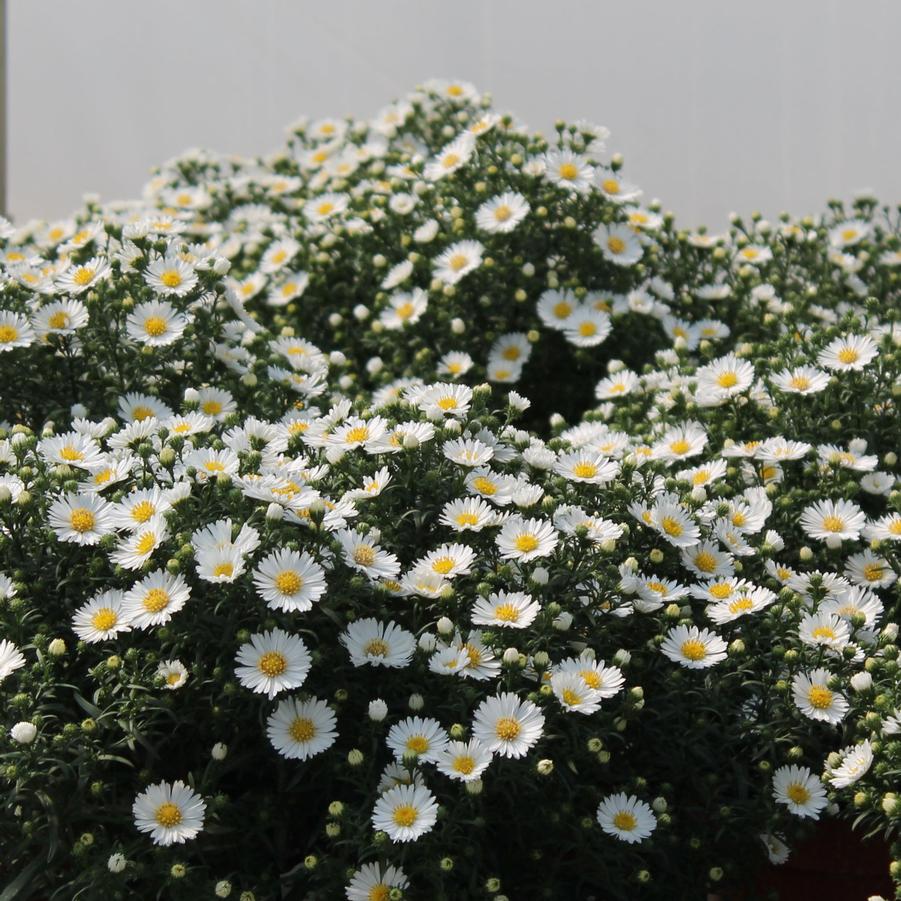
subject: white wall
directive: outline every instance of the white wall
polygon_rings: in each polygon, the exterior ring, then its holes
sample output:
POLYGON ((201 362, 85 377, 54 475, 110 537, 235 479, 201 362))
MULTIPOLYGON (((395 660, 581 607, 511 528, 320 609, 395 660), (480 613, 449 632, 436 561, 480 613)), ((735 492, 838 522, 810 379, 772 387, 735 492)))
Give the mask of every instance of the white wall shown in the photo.
POLYGON ((470 79, 536 128, 547 129, 556 117, 589 119, 613 129, 612 147, 626 154, 626 173, 690 224, 722 225, 729 210, 816 212, 828 196, 849 196, 860 188, 872 189, 888 202, 901 201, 901 2, 897 0, 615 0, 317 0, 9 0, 9 208, 17 220, 64 215, 89 190, 109 199, 136 196, 150 166, 194 145, 241 153, 263 153, 280 143, 284 126, 301 113, 366 115, 431 75, 470 79))

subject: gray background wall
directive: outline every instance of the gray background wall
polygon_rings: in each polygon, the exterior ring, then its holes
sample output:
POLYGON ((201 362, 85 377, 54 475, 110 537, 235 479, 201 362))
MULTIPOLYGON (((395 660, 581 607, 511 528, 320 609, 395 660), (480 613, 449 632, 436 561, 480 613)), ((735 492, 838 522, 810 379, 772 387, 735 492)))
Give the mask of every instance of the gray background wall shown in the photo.
POLYGON ((626 173, 690 224, 723 225, 730 210, 818 212, 827 196, 849 196, 858 189, 872 189, 887 201, 901 202, 901 3, 896 0, 681 0, 567 2, 562 0, 146 0, 9 0, 9 208, 17 220, 65 215, 88 190, 109 199, 137 196, 150 166, 194 145, 247 154, 266 152, 280 143, 284 126, 302 113, 367 115, 430 76, 470 79, 535 128, 547 130, 555 118, 587 118, 612 129, 611 148, 626 154, 626 173))

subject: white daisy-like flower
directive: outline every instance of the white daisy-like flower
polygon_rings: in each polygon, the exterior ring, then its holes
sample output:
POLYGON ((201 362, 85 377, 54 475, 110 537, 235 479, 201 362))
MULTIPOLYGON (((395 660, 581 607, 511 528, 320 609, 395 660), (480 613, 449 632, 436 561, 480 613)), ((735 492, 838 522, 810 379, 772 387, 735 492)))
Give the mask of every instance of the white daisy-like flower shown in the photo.
POLYGON ((700 404, 716 404, 748 389, 754 381, 755 375, 753 366, 748 362, 737 357, 732 352, 699 369, 696 374, 698 386, 697 397, 700 404))
POLYGON ((311 666, 311 656, 302 638, 279 629, 274 629, 252 635, 249 642, 241 646, 236 656, 237 666, 235 672, 242 685, 257 693, 265 693, 270 700, 283 690, 298 688, 303 685, 311 666))
POLYGON ((47 463, 73 466, 82 469, 90 469, 100 464, 103 459, 98 444, 91 436, 74 431, 42 439, 38 445, 38 452, 47 463))
POLYGON ((444 383, 439 383, 423 389, 415 395, 414 403, 432 420, 441 420, 446 417, 459 418, 465 417, 469 410, 473 394, 473 390, 469 386, 444 383))
POLYGON ((302 296, 309 283, 309 274, 302 271, 279 275, 280 280, 271 286, 266 297, 266 304, 271 307, 282 307, 287 305, 292 301, 302 296))
POLYGON ((786 862, 790 854, 790 850, 783 840, 776 836, 768 833, 759 836, 766 849, 769 860, 773 865, 780 865, 786 862))
POLYGON ((567 190, 577 193, 585 193, 589 191, 594 174, 594 169, 588 161, 569 150, 549 150, 542 159, 544 176, 550 182, 567 190))
POLYGON ((807 672, 798 673, 792 680, 792 690, 794 702, 801 712, 810 719, 835 724, 843 719, 850 707, 843 694, 829 688, 828 684, 833 674, 825 668, 818 668, 807 672))
POLYGON ((439 362, 436 371, 439 376, 444 376, 453 378, 457 378, 465 374, 471 369, 474 364, 472 357, 468 353, 457 351, 452 351, 445 354, 439 362))
POLYGON ((408 887, 409 881, 401 868, 386 864, 374 863, 367 863, 356 871, 345 889, 346 901, 387 901, 393 888, 403 890, 408 887))
POLYGON ((550 684, 554 694, 565 711, 589 715, 600 709, 603 698, 600 693, 590 688, 578 672, 558 671, 551 675, 550 684))
POLYGON ((753 244, 747 244, 738 251, 736 255, 736 262, 740 264, 761 265, 772 259, 772 251, 768 246, 753 244))
POLYGON ((400 571, 400 562, 395 555, 382 549, 374 542, 366 536, 351 529, 342 529, 335 534, 341 546, 346 564, 367 576, 371 580, 386 579, 394 579, 400 571))
POLYGON ((237 406, 231 393, 225 390, 210 386, 200 388, 197 394, 197 403, 200 412, 220 422, 237 410, 237 406))
POLYGON ((777 802, 786 806, 789 811, 802 818, 818 819, 820 812, 827 804, 826 790, 819 777, 811 773, 808 768, 791 765, 778 768, 773 777, 773 796, 777 802))
POLYGON ((161 517, 153 519, 122 539, 110 555, 111 562, 126 569, 135 570, 143 567, 167 536, 167 528, 165 520, 161 517))
POLYGON ((837 616, 851 624, 854 618, 860 616, 864 618, 863 628, 872 629, 877 626, 884 612, 884 605, 879 596, 863 586, 855 585, 839 589, 834 596, 825 598, 819 605, 818 612, 837 616))
POLYGON ((637 200, 643 192, 640 188, 623 180, 612 171, 597 169, 595 182, 606 197, 616 203, 625 203, 637 200))
POLYGON ((203 827, 206 806, 203 798, 179 780, 171 784, 165 781, 150 786, 137 796, 133 805, 133 818, 139 831, 149 833, 154 843, 163 846, 182 843, 196 837, 203 827))
POLYGON ((179 660, 165 660, 160 662, 156 671, 156 675, 163 680, 163 687, 168 690, 176 690, 181 687, 186 683, 188 676, 188 671, 184 664, 179 660))
POLYGON ((0 640, 0 683, 2 683, 11 673, 25 665, 25 658, 16 645, 5 639, 0 640))
POLYGON ((451 245, 435 259, 433 269, 434 277, 448 285, 454 285, 481 265, 483 256, 484 246, 479 242, 471 240, 463 240, 451 245))
POLYGON ((530 205, 524 196, 518 193, 508 191, 483 203, 476 212, 476 224, 479 229, 490 234, 500 233, 504 234, 512 232, 523 221, 530 211, 530 205))
POLYGON ((652 454, 654 458, 669 461, 679 460, 702 453, 708 441, 707 433, 699 423, 691 422, 668 430, 659 441, 653 445, 652 454))
POLYGON ((257 592, 270 608, 290 612, 303 612, 309 610, 325 594, 327 587, 323 568, 308 553, 279 548, 260 561, 254 573, 253 580, 257 592))
POLYGON ((140 489, 131 492, 114 505, 111 513, 113 525, 118 529, 124 529, 134 532, 153 520, 162 516, 172 505, 163 492, 158 486, 148 489, 140 489))
POLYGON ((541 737, 545 719, 539 708, 530 701, 520 699, 513 693, 503 692, 481 702, 474 715, 473 734, 488 750, 504 757, 519 758, 525 756, 541 737))
POLYGON ((864 220, 852 219, 838 224, 829 230, 828 239, 831 246, 840 249, 858 244, 870 234, 871 225, 864 220))
POLYGON ((505 521, 495 540, 502 559, 511 559, 521 563, 548 556, 553 553, 559 541, 558 534, 549 521, 540 519, 526 519, 515 514, 505 521))
POLYGON ((183 297, 190 293, 197 284, 198 280, 195 270, 188 262, 176 255, 162 257, 158 257, 149 264, 144 273, 144 281, 158 294, 183 297))
POLYGON ((142 393, 129 393, 119 398, 118 409, 120 418, 128 423, 138 423, 149 422, 154 419, 162 421, 172 416, 173 412, 169 407, 157 398, 142 393))
POLYGON ((612 481, 619 472, 620 468, 618 463, 590 450, 582 449, 577 451, 559 455, 553 468, 555 472, 569 481, 586 483, 596 485, 603 485, 612 481))
POLYGON ((618 266, 629 266, 639 261, 643 255, 643 249, 640 241, 633 230, 627 226, 621 225, 602 225, 597 226, 594 235, 594 241, 600 248, 604 258, 618 266))
POLYGON ((835 651, 840 651, 850 643, 850 629, 848 623, 835 614, 822 611, 814 613, 808 613, 803 615, 799 624, 798 633, 800 640, 805 644, 811 646, 822 646, 835 651))
POLYGON ((305 760, 326 750, 333 745, 337 738, 335 713, 325 701, 315 698, 304 700, 289 698, 280 702, 267 721, 267 734, 271 743, 280 754, 286 758, 305 760))
POLYGON ((743 582, 729 597, 717 601, 706 608, 706 614, 714 623, 721 625, 735 620, 743 616, 756 613, 770 605, 778 598, 775 593, 764 587, 756 587, 743 582))
POLYGON ((33 318, 35 331, 39 336, 44 337, 54 334, 59 335, 69 335, 88 324, 89 318, 88 310, 82 302, 76 299, 70 298, 47 304, 36 311, 33 318))
POLYGON ((93 287, 108 277, 111 272, 109 261, 102 257, 95 257, 81 264, 72 264, 56 279, 55 285, 67 294, 77 295, 93 287))
POLYGON ((581 309, 580 302, 572 295, 567 292, 555 290, 550 290, 543 293, 537 305, 537 312, 543 324, 553 329, 561 330, 577 310, 581 309))
POLYGON ((129 337, 142 344, 153 347, 167 346, 178 340, 189 323, 188 317, 181 313, 171 304, 165 301, 150 301, 136 306, 127 318, 126 327, 129 337))
POLYGON ((628 843, 637 843, 649 837, 656 827, 657 821, 651 807, 634 796, 628 796, 624 793, 618 793, 607 797, 599 804, 597 815, 598 822, 604 832, 628 843))
POLYGON ((849 556, 845 561, 844 575, 853 583, 871 588, 887 588, 896 581, 897 576, 888 560, 884 557, 877 555, 868 549, 860 553, 849 556))
POLYGON ((476 142, 475 138, 472 134, 464 132, 440 150, 436 156, 426 164, 423 170, 423 177, 429 181, 437 181, 455 172, 467 163, 475 152, 476 142))
POLYGON ((667 499, 656 502, 651 511, 652 526, 673 546, 681 548, 694 546, 700 541, 700 529, 691 516, 678 502, 667 499))
POLYGON ((901 513, 896 512, 892 512, 868 523, 862 531, 863 536, 869 540, 890 541, 901 541, 901 513))
POLYGON ((220 475, 236 475, 240 467, 240 461, 237 455, 228 448, 217 450, 210 448, 200 448, 186 454, 183 461, 186 468, 193 468, 196 472, 195 477, 197 481, 204 482, 210 479, 214 479, 220 475))
POLYGON ((450 579, 469 573, 476 556, 473 549, 465 545, 456 544, 445 544, 430 552, 426 556, 416 563, 414 569, 422 570, 445 579, 450 579))
POLYGON ((490 504, 478 497, 456 499, 445 504, 439 520, 441 524, 446 525, 458 532, 469 531, 478 532, 487 527, 495 524, 496 515, 490 504))
POLYGON ((715 543, 710 541, 704 541, 689 548, 683 548, 681 552, 681 561, 683 566, 698 577, 707 579, 721 577, 728 577, 734 574, 734 567, 731 554, 721 551, 715 543))
POLYGON ((622 670, 615 666, 606 666, 603 660, 597 660, 591 650, 587 649, 578 657, 568 658, 561 661, 553 667, 553 673, 570 673, 578 675, 584 684, 601 698, 611 698, 621 691, 625 683, 622 670))
POLYGON ((595 387, 595 397, 599 400, 614 400, 631 394, 640 387, 640 379, 635 373, 627 369, 623 369, 616 373, 603 379, 595 387))
POLYGON ((872 338, 867 335, 849 334, 832 340, 820 353, 817 358, 818 365, 825 369, 838 372, 845 371, 861 371, 878 355, 878 349, 872 338))
POLYGON ((190 596, 190 588, 180 574, 171 574, 161 568, 150 574, 137 583, 124 595, 121 611, 127 623, 134 628, 143 629, 168 622, 174 613, 182 609, 190 596))
POLYGON ((829 376, 821 370, 806 364, 789 369, 785 369, 770 376, 770 382, 776 389, 787 393, 808 394, 814 394, 825 390, 829 382, 829 376))
POLYGON ((442 452, 446 458, 460 465, 470 467, 482 466, 490 461, 494 456, 494 448, 475 438, 458 438, 446 441, 442 447, 442 452))
POLYGON ((385 832, 393 842, 406 842, 415 840, 432 829, 437 821, 438 804, 435 798, 428 789, 420 785, 399 785, 385 791, 376 802, 371 821, 374 829, 385 832))
POLYGON ((710 667, 727 658, 727 645, 716 633, 693 626, 680 625, 670 629, 660 647, 661 652, 670 659, 688 669, 702 669, 710 667))
POLYGON ((489 595, 487 599, 479 597, 472 606, 471 620, 474 625, 498 626, 521 629, 530 626, 541 610, 540 603, 524 592, 501 591, 489 595))
POLYGON ((810 537, 825 541, 832 546, 839 544, 844 540, 857 540, 865 524, 866 518, 862 510, 851 501, 841 499, 818 501, 804 509, 800 516, 800 525, 810 537))
POLYGON ((418 322, 428 307, 428 296, 421 288, 414 288, 410 293, 395 293, 388 298, 388 307, 380 315, 379 320, 387 330, 395 331, 418 322))
POLYGON ((300 244, 291 238, 275 241, 267 247, 260 261, 260 271, 269 274, 277 272, 290 264, 300 249, 300 244))
POLYGON ((467 742, 459 741, 450 741, 436 757, 435 762, 439 771, 450 778, 462 782, 470 782, 479 779, 490 764, 493 758, 492 753, 474 737, 467 742))
POLYGON ((350 198, 344 193, 326 193, 313 198, 304 205, 303 210, 306 217, 314 223, 320 223, 343 213, 348 209, 350 198))
POLYGON ((855 783, 868 772, 873 762, 873 751, 869 739, 842 751, 842 762, 836 767, 829 770, 828 782, 836 788, 845 788, 855 783))
POLYGON ((397 761, 402 762, 405 755, 412 754, 422 761, 435 763, 448 742, 448 735, 437 720, 429 718, 409 717, 391 727, 386 740, 387 747, 393 752, 397 761))
POLYGON ((357 667, 368 664, 393 668, 404 668, 410 663, 416 648, 416 638, 391 620, 386 625, 370 617, 351 622, 339 639, 350 655, 352 663, 357 667))
POLYGON ((48 523, 55 532, 59 540, 84 545, 93 545, 98 543, 104 535, 108 534, 112 531, 111 506, 96 493, 87 494, 67 494, 60 497, 51 504, 48 513, 48 523))

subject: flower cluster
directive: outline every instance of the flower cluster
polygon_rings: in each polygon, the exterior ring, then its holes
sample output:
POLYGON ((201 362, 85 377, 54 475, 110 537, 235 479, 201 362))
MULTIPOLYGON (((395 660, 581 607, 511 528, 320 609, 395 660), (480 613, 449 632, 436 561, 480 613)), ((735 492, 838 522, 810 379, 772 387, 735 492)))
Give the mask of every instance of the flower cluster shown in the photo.
POLYGON ((0 839, 18 886, 40 894, 252 898, 671 897, 673 884, 688 898, 787 855, 794 839, 825 813, 865 814, 874 829, 897 828, 899 551, 899 223, 867 197, 818 219, 734 222, 725 236, 683 231, 620 177, 621 159, 602 157, 606 130, 582 123, 558 128, 555 143, 530 133, 465 83, 433 82, 364 123, 328 119, 294 125, 285 148, 261 162, 191 153, 162 167, 138 204, 92 205, 69 222, 3 228, 0 309, 0 417, 0 686, 6 711, 0 774, 6 809, 0 839))

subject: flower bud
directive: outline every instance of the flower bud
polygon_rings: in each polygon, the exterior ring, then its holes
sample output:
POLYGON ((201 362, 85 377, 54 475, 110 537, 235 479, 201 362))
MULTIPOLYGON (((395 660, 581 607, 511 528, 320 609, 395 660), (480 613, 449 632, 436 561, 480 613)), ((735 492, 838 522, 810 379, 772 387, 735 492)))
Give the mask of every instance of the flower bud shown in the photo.
POLYGON ((368 715, 370 720, 374 722, 380 722, 384 720, 387 715, 388 707, 385 701, 379 698, 371 700, 368 706, 368 715))
POLYGON ((20 721, 11 727, 10 732, 10 737, 16 742, 24 745, 31 744, 34 740, 37 734, 37 728, 32 722, 26 721, 20 721))

